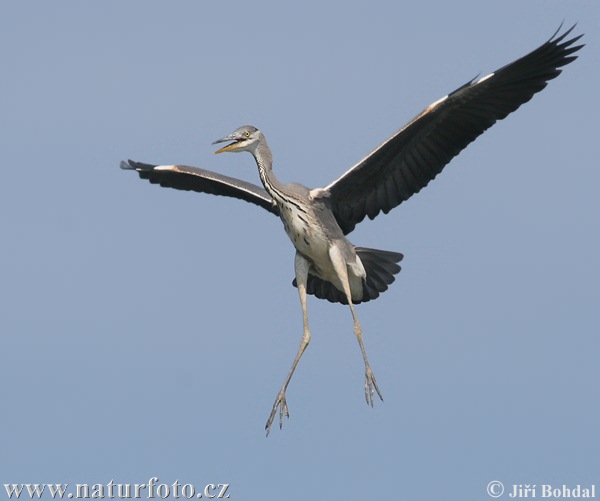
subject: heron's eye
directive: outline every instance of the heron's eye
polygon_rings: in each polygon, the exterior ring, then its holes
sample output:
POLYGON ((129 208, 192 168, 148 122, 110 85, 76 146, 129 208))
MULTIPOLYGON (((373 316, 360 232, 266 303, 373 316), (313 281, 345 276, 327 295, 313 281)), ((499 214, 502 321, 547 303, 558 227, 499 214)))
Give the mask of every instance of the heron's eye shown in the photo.
POLYGON ((245 131, 244 134, 245 137, 249 137, 250 136, 250 132, 249 131, 245 131))

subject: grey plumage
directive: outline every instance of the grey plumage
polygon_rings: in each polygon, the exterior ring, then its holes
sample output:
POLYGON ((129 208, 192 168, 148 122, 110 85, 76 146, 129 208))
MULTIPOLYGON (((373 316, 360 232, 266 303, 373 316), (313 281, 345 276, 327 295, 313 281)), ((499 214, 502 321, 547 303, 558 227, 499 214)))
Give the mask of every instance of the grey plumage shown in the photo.
POLYGON ((141 178, 162 186, 238 198, 262 207, 282 220, 285 230, 296 249, 294 285, 298 288, 303 314, 303 337, 290 371, 275 401, 266 426, 267 435, 278 411, 280 428, 284 414, 288 416, 286 390, 296 367, 310 340, 306 302, 306 293, 320 298, 349 305, 365 366, 365 396, 368 404, 373 405, 375 391, 383 401, 367 357, 354 305, 375 299, 387 289, 400 269, 401 253, 353 246, 346 237, 366 216, 372 219, 382 212, 386 213, 428 185, 456 155, 493 124, 517 109, 545 87, 548 81, 559 75, 562 67, 572 62, 583 45, 574 45, 582 35, 567 39, 574 26, 558 36, 558 31, 537 49, 483 78, 470 81, 428 107, 410 122, 336 180, 323 188, 310 190, 302 185, 284 185, 273 175, 271 151, 264 136, 255 126, 243 126, 217 142, 231 142, 215 153, 249 151, 255 158, 263 187, 199 168, 180 165, 153 165, 131 161, 121 163, 121 168, 136 170, 141 178))

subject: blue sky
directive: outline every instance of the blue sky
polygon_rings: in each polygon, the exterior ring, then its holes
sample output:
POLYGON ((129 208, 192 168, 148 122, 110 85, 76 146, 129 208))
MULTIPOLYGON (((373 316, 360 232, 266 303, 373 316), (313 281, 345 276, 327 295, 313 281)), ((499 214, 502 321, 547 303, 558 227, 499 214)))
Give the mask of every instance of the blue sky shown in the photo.
POLYGON ((600 43, 600 6, 594 1, 412 2, 231 2, 5 2, 0 9, 2 181, 0 185, 0 384, 4 404, 0 419, 0 483, 143 483, 155 475, 164 483, 230 483, 231 499, 375 499, 400 495, 408 499, 487 499, 486 484, 600 484, 598 379, 600 261, 597 134, 600 43), (268 138, 280 180, 325 186, 432 102, 479 74, 484 75, 527 53, 549 38, 563 20, 585 36, 580 58, 529 103, 487 132, 452 162, 429 187, 391 213, 360 225, 350 238, 355 244, 405 253, 403 269, 394 285, 376 301, 357 308, 369 357, 385 400, 371 409, 363 401, 363 367, 348 308, 309 298, 312 341, 287 392, 291 418, 265 438, 263 426, 300 341, 303 318, 293 280, 293 249, 276 217, 240 201, 157 188, 118 168, 121 159, 195 165, 259 182, 250 155, 215 155, 211 142, 247 122, 258 126, 268 138))

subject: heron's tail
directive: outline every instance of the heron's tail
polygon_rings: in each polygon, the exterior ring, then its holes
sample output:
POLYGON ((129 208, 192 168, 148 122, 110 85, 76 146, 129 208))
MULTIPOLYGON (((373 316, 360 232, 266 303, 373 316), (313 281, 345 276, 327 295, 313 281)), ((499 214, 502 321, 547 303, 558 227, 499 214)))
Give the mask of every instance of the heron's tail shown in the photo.
MULTIPOLYGON (((365 269, 366 273, 366 278, 363 285, 363 299, 359 302, 366 302, 370 300, 375 299, 383 292, 387 290, 389 285, 395 281, 394 275, 400 272, 401 268, 397 263, 403 259, 403 255, 400 253, 359 247, 354 248, 365 269)), ((357 300, 352 302, 358 304, 357 300)))
MULTIPOLYGON (((375 299, 383 292, 387 290, 389 285, 395 281, 395 275, 402 269, 397 263, 404 259, 401 253, 359 247, 355 247, 356 253, 360 259, 366 272, 366 277, 363 283, 363 296, 360 300, 353 298, 353 304, 357 304, 375 299)), ((343 292, 338 290, 333 284, 315 275, 309 273, 307 281, 307 293, 314 295, 318 298, 327 300, 334 303, 337 302, 344 304, 348 304, 346 296, 343 292)), ((297 286, 295 278, 292 285, 297 286)))

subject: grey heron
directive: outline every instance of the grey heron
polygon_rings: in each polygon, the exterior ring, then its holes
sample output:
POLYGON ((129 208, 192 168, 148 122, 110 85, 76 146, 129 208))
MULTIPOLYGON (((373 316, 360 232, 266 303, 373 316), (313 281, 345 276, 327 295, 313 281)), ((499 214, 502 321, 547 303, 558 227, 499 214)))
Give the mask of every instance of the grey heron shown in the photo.
POLYGON ((272 154, 264 135, 254 126, 243 126, 214 143, 229 143, 215 152, 248 152, 254 157, 263 187, 199 168, 182 165, 154 165, 133 161, 121 162, 121 168, 135 170, 141 178, 165 187, 233 197, 255 204, 279 217, 295 249, 295 277, 293 284, 298 288, 303 318, 303 336, 291 368, 275 400, 265 428, 268 434, 277 413, 281 429, 284 415, 289 418, 286 392, 293 374, 311 338, 307 309, 307 294, 349 305, 365 368, 365 399, 373 407, 376 394, 383 399, 365 350, 361 328, 354 305, 375 299, 387 289, 400 269, 402 254, 354 246, 346 237, 366 217, 373 219, 382 212, 386 213, 425 187, 463 149, 497 121, 502 119, 528 101, 561 73, 561 68, 576 59, 574 54, 584 45, 574 45, 582 35, 567 39, 574 26, 559 35, 559 31, 534 51, 480 79, 473 79, 432 104, 336 180, 322 188, 310 189, 299 184, 282 184, 272 172, 272 154))

